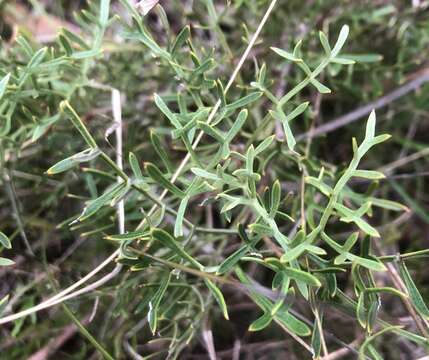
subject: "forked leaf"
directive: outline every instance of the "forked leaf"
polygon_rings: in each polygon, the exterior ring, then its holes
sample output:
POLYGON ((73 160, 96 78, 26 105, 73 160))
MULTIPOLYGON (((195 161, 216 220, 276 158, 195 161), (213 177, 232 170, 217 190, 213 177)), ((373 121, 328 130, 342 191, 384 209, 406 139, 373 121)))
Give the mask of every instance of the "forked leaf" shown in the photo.
POLYGON ((242 109, 233 124, 233 125, 228 132, 226 136, 225 141, 226 143, 230 143, 238 133, 244 124, 247 118, 248 114, 248 113, 247 109, 242 109))
MULTIPOLYGON (((273 319, 293 333, 299 336, 309 336, 311 333, 311 329, 303 322, 288 312, 280 309, 274 315, 273 319)), ((269 300, 258 292, 252 290, 252 283, 244 272, 237 266, 235 269, 237 276, 241 283, 249 287, 251 299, 266 313, 271 314, 274 304, 269 300)))

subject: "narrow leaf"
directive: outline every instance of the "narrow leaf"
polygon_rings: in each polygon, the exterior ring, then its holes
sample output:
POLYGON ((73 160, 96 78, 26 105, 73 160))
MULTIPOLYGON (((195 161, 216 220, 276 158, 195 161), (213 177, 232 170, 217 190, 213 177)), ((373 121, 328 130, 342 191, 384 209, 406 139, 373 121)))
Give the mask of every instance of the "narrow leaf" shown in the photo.
POLYGON ((272 50, 280 56, 290 61, 295 62, 302 62, 302 59, 301 59, 297 57, 293 54, 284 50, 280 49, 276 47, 271 47, 270 49, 272 50))
POLYGON ((253 322, 250 325, 248 330, 253 332, 262 330, 263 329, 267 327, 271 322, 273 318, 271 314, 269 313, 264 313, 263 315, 253 322))
POLYGON ((11 249, 12 246, 11 245, 10 239, 2 232, 0 230, 0 244, 4 247, 8 249, 11 249))
POLYGON ((203 266, 195 259, 188 254, 182 247, 170 234, 165 231, 161 229, 154 228, 151 233, 153 238, 159 241, 165 246, 171 249, 177 255, 188 261, 199 269, 203 269, 203 266))
POLYGON ((98 147, 94 139, 91 135, 81 119, 72 107, 68 101, 65 100, 60 103, 60 108, 63 113, 67 116, 79 132, 90 147, 94 148, 98 147))
POLYGON ((225 300, 221 291, 212 281, 206 278, 203 280, 220 307, 225 318, 225 319, 229 320, 229 317, 225 300))
POLYGON ((3 96, 6 90, 11 74, 9 73, 5 76, 4 76, 0 82, 0 101, 3 96))
POLYGON ((0 266, 10 266, 15 264, 15 262, 11 260, 6 258, 0 257, 0 266))
POLYGON ((234 102, 227 105, 226 105, 225 109, 229 112, 243 107, 255 101, 259 98, 260 98, 263 93, 261 92, 253 92, 234 102))
POLYGON ((124 241, 133 240, 140 239, 138 240, 144 239, 146 240, 149 236, 150 235, 147 230, 136 230, 138 231, 128 232, 123 234, 109 235, 105 237, 104 238, 108 240, 117 241, 124 241))
POLYGON ((331 50, 328 39, 325 34, 321 31, 319 31, 319 38, 321 43, 324 50, 328 57, 329 56, 331 55, 331 50))
POLYGON ((148 315, 149 325, 153 335, 154 334, 155 334, 157 328, 158 316, 158 311, 160 303, 167 289, 170 282, 171 277, 171 273, 168 273, 168 275, 162 282, 160 286, 154 296, 151 300, 149 304, 149 310, 148 315))
POLYGON ((181 200, 179 207, 176 218, 175 222, 174 231, 174 236, 177 237, 183 236, 183 222, 185 213, 189 199, 189 198, 190 197, 186 196, 181 200))
POLYGON ((76 166, 80 163, 87 162, 92 160, 96 158, 101 153, 100 149, 96 148, 90 148, 69 157, 60 161, 48 169, 46 173, 50 175, 57 174, 68 170, 76 166))
POLYGON ((145 163, 145 169, 149 176, 154 180, 160 185, 167 189, 175 195, 181 198, 185 197, 185 193, 167 179, 155 165, 151 163, 145 163))
POLYGON ((136 179, 141 180, 143 179, 143 175, 140 167, 139 162, 137 158, 134 153, 130 152, 129 155, 129 162, 133 173, 136 179))
POLYGON ((293 268, 289 267, 285 267, 283 270, 287 276, 297 281, 300 281, 312 286, 320 287, 321 285, 320 281, 314 276, 307 272, 293 268))
POLYGON ((332 57, 336 57, 339 53, 343 46, 348 36, 349 32, 349 26, 347 25, 345 25, 341 28, 340 33, 337 42, 336 42, 332 51, 332 57))

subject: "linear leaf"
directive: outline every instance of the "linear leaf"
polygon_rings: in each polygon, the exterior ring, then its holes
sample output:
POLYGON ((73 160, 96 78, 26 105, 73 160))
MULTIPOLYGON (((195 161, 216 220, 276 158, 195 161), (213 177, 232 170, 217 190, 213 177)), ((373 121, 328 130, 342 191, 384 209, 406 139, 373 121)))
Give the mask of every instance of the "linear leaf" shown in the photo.
POLYGON ((325 34, 321 31, 319 31, 319 38, 323 48, 326 54, 329 56, 331 55, 331 50, 328 39, 325 34))
POLYGON ((171 277, 171 273, 169 272, 167 277, 163 280, 160 286, 154 296, 149 303, 149 307, 148 318, 150 328, 152 332, 152 334, 155 334, 157 328, 158 316, 158 311, 160 303, 167 289, 170 282, 171 277))
POLYGON ((220 307, 225 318, 225 319, 229 320, 229 317, 225 300, 221 291, 212 281, 206 278, 205 277, 204 281, 206 285, 212 294, 216 301, 220 307))
POLYGON ((99 197, 95 199, 88 202, 81 215, 79 216, 78 221, 83 221, 94 215, 100 208, 106 205, 116 196, 128 185, 125 181, 120 183, 116 184, 108 189, 99 197))
POLYGON ((175 195, 181 198, 185 197, 185 193, 181 190, 174 184, 169 181, 154 164, 150 163, 145 163, 145 169, 150 177, 154 180, 160 185, 167 189, 175 195))
POLYGON ((12 246, 11 245, 10 239, 2 232, 0 230, 0 244, 4 247, 8 249, 11 249, 12 246))
POLYGON ((259 98, 260 98, 263 93, 261 92, 253 92, 230 104, 226 105, 225 110, 229 112, 229 111, 233 111, 239 108, 241 108, 255 101, 259 98))
POLYGON ((155 103, 157 106, 165 116, 169 119, 172 124, 176 129, 180 129, 182 127, 179 121, 176 116, 168 107, 163 100, 159 95, 155 93, 154 96, 155 103))
POLYGON ((280 181, 276 180, 273 185, 270 194, 270 207, 269 216, 274 217, 279 207, 281 198, 281 188, 280 181))
POLYGON ((159 241, 165 246, 171 249, 175 254, 188 261, 199 269, 203 269, 203 266, 195 259, 186 252, 182 247, 170 234, 165 231, 161 229, 156 228, 151 231, 152 237, 159 241))
POLYGON ((6 90, 11 74, 9 73, 5 75, 0 82, 0 99, 2 98, 6 90))
POLYGON ((269 110, 269 114, 275 119, 281 122, 282 123, 288 147, 291 151, 294 151, 294 148, 296 144, 296 141, 286 117, 282 112, 278 111, 269 110))
POLYGON ((367 121, 366 128, 365 139, 367 139, 369 140, 374 138, 375 133, 376 117, 375 112, 376 111, 372 110, 369 116, 367 121))
POLYGON ((275 47, 270 47, 271 51, 272 50, 280 56, 290 61, 295 62, 302 62, 303 60, 297 57, 293 54, 282 49, 275 47))
POLYGON ((46 173, 50 175, 57 174, 68 170, 79 164, 79 163, 91 161, 101 154, 101 150, 98 148, 90 148, 83 151, 60 161, 48 169, 46 173))
POLYGON ((332 50, 332 57, 336 57, 338 55, 342 48, 348 36, 349 32, 349 26, 344 24, 340 31, 339 37, 332 50))
POLYGON ((313 86, 315 86, 319 93, 324 94, 331 93, 331 90, 326 86, 321 83, 316 79, 311 77, 310 82, 313 86))
POLYGON ((269 313, 264 313, 263 315, 250 324, 248 330, 253 332, 262 330, 263 329, 267 327, 271 322, 273 318, 271 314, 269 313))
POLYGON ((134 153, 130 152, 129 155, 129 162, 133 173, 136 179, 141 180, 143 179, 143 175, 140 167, 139 162, 137 158, 134 153))
POLYGON ((216 174, 206 171, 206 170, 194 167, 192 168, 191 169, 192 173, 193 173, 197 176, 205 179, 217 181, 217 180, 221 180, 216 174))
POLYGON ((162 145, 160 139, 157 134, 153 131, 151 131, 150 136, 151 142, 154 149, 162 161, 164 165, 169 173, 173 173, 173 166, 170 161, 167 153, 165 150, 165 146, 162 145))
POLYGON ((150 234, 149 234, 147 230, 136 230, 138 231, 128 232, 123 234, 109 235, 105 237, 104 238, 108 240, 117 241, 123 241, 134 240, 139 239, 139 240, 148 238, 150 234))
POLYGON ((385 178, 385 175, 382 173, 377 171, 365 170, 356 170, 353 172, 353 176, 357 177, 364 178, 372 180, 376 180, 385 178))
POLYGON ((275 137, 275 135, 273 135, 267 138, 263 141, 256 147, 254 151, 255 155, 255 156, 267 149, 271 144, 273 141, 275 137))
POLYGON ((72 107, 68 101, 65 100, 60 103, 60 108, 63 113, 65 113, 90 147, 94 148, 98 147, 94 139, 91 135, 81 119, 72 107))
POLYGON ((174 231, 174 236, 177 237, 183 236, 183 222, 185 213, 189 199, 189 198, 190 197, 186 196, 181 200, 179 207, 176 218, 175 222, 174 231))
POLYGON ((402 279, 406 287, 411 301, 415 308, 419 314, 427 319, 429 318, 429 310, 424 300, 417 287, 412 279, 410 274, 404 262, 400 261, 399 265, 400 273, 402 279))
POLYGON ((172 46, 171 50, 171 54, 173 57, 177 54, 180 49, 186 42, 189 39, 190 35, 190 27, 191 26, 187 25, 180 31, 175 40, 172 46))
POLYGON ((218 271, 217 269, 217 274, 221 275, 227 272, 233 268, 240 260, 243 257, 247 254, 249 250, 248 246, 242 246, 232 254, 223 261, 220 265, 218 271))
POLYGON ((287 267, 286 266, 283 270, 286 275, 293 279, 297 281, 300 281, 312 286, 320 287, 321 285, 320 281, 314 276, 307 272, 293 268, 287 267))
POLYGON ((16 263, 12 260, 2 257, 0 257, 0 266, 10 266, 15 264, 16 263))

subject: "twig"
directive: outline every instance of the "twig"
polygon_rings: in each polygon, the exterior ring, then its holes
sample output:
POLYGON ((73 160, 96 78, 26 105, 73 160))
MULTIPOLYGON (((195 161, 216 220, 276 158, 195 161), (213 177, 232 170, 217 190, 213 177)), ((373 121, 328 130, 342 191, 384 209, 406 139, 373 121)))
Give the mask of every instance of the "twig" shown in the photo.
POLYGON ((429 68, 422 71, 422 75, 410 81, 384 96, 370 103, 329 122, 303 134, 296 136, 297 141, 302 140, 308 137, 317 137, 335 130, 358 120, 364 116, 369 114, 372 110, 377 110, 404 96, 410 92, 418 88, 425 83, 429 81, 429 68))
POLYGON ((429 155, 429 147, 428 147, 402 158, 401 158, 378 169, 378 171, 385 173, 387 175, 391 174, 393 170, 397 168, 408 164, 422 157, 424 157, 429 155))
MULTIPOLYGON (((60 335, 59 335, 53 339, 45 346, 29 357, 27 360, 46 360, 59 349, 70 339, 72 338, 77 331, 77 328, 75 324, 71 324, 64 328, 60 335)), ((88 323, 88 316, 82 321, 84 325, 88 323)))
POLYGON ((336 360, 341 358, 347 355, 349 355, 350 349, 349 347, 356 347, 361 341, 361 339, 357 339, 352 342, 348 345, 350 346, 348 347, 343 347, 337 350, 332 352, 328 355, 321 358, 321 360, 336 360))

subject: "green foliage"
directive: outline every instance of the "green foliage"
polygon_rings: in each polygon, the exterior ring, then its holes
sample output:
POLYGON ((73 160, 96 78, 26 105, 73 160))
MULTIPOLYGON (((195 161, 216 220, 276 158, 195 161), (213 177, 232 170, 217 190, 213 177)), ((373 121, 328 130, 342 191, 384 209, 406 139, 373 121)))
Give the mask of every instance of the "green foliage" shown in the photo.
MULTIPOLYGON (((412 47, 399 46, 396 66, 379 65, 382 57, 359 43, 365 31, 397 31, 394 38, 407 30, 395 23, 384 25, 387 15, 399 22, 395 7, 363 9, 354 3, 340 15, 330 15, 321 21, 316 10, 307 10, 305 32, 293 39, 300 24, 285 24, 284 9, 298 12, 296 3, 277 5, 279 14, 272 13, 244 65, 239 62, 265 11, 262 2, 234 1, 223 4, 206 0, 189 7, 183 2, 158 3, 146 17, 132 1, 99 0, 76 12, 72 21, 82 31, 59 30, 54 41, 44 44, 23 31, 10 47, 1 50, 0 91, 0 167, 6 196, 0 198, 2 207, 10 207, 12 216, 3 215, 0 236, 0 266, 10 273, 24 261, 43 268, 49 279, 55 271, 61 284, 74 281, 103 261, 103 255, 117 249, 111 285, 96 282, 87 297, 74 298, 67 319, 75 317, 80 333, 89 341, 74 358, 89 358, 89 344, 107 358, 178 358, 189 356, 203 333, 205 347, 209 348, 206 326, 213 326, 213 335, 231 339, 237 311, 247 296, 256 311, 248 311, 240 321, 251 331, 282 339, 273 329, 283 328, 285 336, 303 346, 314 360, 350 340, 348 333, 332 322, 331 308, 347 313, 350 330, 364 332, 365 340, 355 354, 361 358, 382 359, 377 337, 388 333, 426 349, 429 312, 425 300, 428 290, 415 284, 404 261, 413 260, 412 267, 429 254, 418 241, 401 254, 385 255, 381 253, 399 241, 401 219, 413 211, 426 222, 427 213, 419 198, 414 199, 396 182, 387 181, 396 167, 396 154, 418 147, 420 159, 427 157, 426 146, 405 138, 383 112, 378 127, 391 131, 394 140, 384 144, 392 135, 376 133, 376 113, 371 110, 366 123, 341 129, 334 137, 312 138, 312 132, 329 116, 349 111, 351 102, 367 102, 383 83, 380 73, 388 70, 391 78, 402 79, 412 47), (392 305, 403 301, 417 326, 404 329, 385 321, 392 305), (122 93, 122 124, 111 125, 111 111, 116 122, 118 109, 111 108, 109 93, 114 88, 122 93), (122 126, 122 148, 108 136, 117 126, 122 126), (84 319, 96 317, 95 336, 87 331, 84 319), (350 23, 341 27, 334 43, 328 37, 342 22, 350 23), (385 281, 398 266, 400 277, 385 281), (286 26, 287 42, 277 37, 286 26), (396 202, 393 189, 409 207, 396 202), (311 28, 323 21, 323 32, 311 28), (236 68, 238 76, 227 81, 236 68), (54 258, 55 267, 46 266, 54 258)), ((16 287, 6 286, 0 305, 2 316, 30 308, 31 320, 16 319, 13 328, 6 328, 17 340, 31 333, 41 333, 37 346, 46 341, 50 321, 62 315, 37 316, 35 306, 48 293, 38 277, 26 287, 20 277, 16 287)), ((429 36, 421 21, 401 41, 411 41, 415 49, 426 49, 429 36)), ((417 113, 426 111, 424 94, 409 107, 417 113)), ((11 351, 9 359, 30 357, 22 348, 11 351)), ((418 190, 424 194, 425 184, 418 180, 418 190)), ((413 229, 416 238, 425 232, 413 229)))

